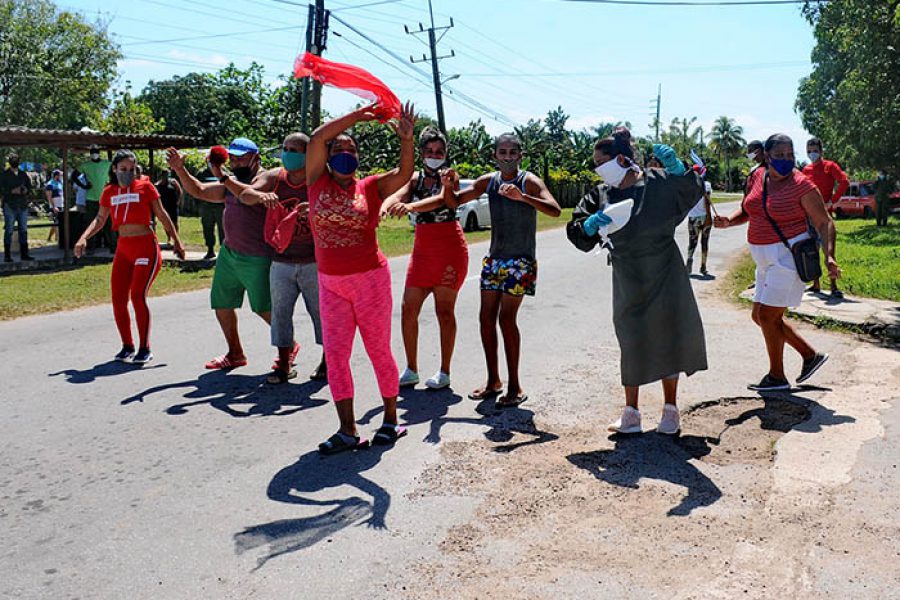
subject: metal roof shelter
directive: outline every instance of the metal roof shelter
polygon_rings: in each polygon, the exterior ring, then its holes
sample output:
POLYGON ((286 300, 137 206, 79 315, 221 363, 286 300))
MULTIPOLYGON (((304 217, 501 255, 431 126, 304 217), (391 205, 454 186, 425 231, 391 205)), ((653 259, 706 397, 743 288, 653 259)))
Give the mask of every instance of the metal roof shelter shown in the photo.
POLYGON ((104 133, 88 130, 69 130, 37 129, 18 126, 0 126, 0 147, 10 147, 21 148, 34 147, 57 148, 62 151, 62 162, 64 201, 63 245, 66 259, 71 257, 69 213, 71 202, 68 191, 68 151, 86 152, 93 144, 102 150, 106 150, 110 158, 113 151, 124 148, 132 150, 149 150, 149 170, 154 167, 154 150, 170 147, 181 148, 197 146, 197 140, 188 136, 149 134, 104 133))

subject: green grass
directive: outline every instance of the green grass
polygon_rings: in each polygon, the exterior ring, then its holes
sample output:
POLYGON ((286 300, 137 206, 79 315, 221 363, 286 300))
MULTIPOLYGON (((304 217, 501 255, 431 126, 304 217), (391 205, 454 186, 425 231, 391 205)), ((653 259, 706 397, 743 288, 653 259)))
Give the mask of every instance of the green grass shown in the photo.
MULTIPOLYGON (((48 313, 109 302, 109 284, 111 264, 80 266, 49 272, 15 274, 0 278, 0 321, 30 315, 48 313)), ((151 296, 208 288, 212 279, 212 269, 188 272, 173 266, 164 266, 151 289, 151 296)), ((408 254, 412 248, 414 232, 407 219, 383 221, 378 230, 379 243, 387 257, 408 254)), ((180 217, 179 222, 180 236, 188 249, 205 250, 199 217, 180 217)), ((572 209, 564 209, 561 217, 554 219, 538 214, 538 230, 563 227, 571 215, 572 209)), ((466 238, 471 243, 490 239, 490 230, 466 233, 466 238)), ((158 226, 158 234, 164 239, 165 233, 158 226)))
MULTIPOLYGON (((842 271, 839 288, 852 295, 900 302, 900 227, 895 220, 887 227, 876 227, 873 220, 853 219, 835 220, 837 230, 836 257, 842 271)), ((752 260, 748 254, 739 260, 729 274, 726 291, 729 297, 735 297, 754 280, 754 268, 752 260)), ((828 285, 827 280, 822 283, 824 290, 828 285)))

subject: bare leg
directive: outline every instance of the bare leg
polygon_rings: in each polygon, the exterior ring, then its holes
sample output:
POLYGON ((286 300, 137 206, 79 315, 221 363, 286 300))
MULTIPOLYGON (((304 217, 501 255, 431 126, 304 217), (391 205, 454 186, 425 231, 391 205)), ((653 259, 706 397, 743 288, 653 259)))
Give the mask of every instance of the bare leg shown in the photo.
POLYGON ((785 341, 799 353, 803 359, 807 359, 811 358, 815 355, 815 351, 807 341, 802 337, 799 334, 790 322, 786 319, 782 317, 782 325, 785 341))
POLYGON ((522 393, 519 377, 519 365, 521 346, 521 338, 517 323, 517 314, 523 298, 522 296, 514 296, 503 294, 501 302, 499 317, 500 328, 503 336, 504 348, 508 370, 508 381, 507 398, 511 400, 522 393))
POLYGON ((227 357, 233 360, 247 360, 239 338, 237 312, 233 309, 215 309, 215 313, 226 341, 228 348, 227 357))
POLYGON ((449 374, 457 331, 457 325, 455 315, 455 304, 459 293, 456 289, 448 287, 436 287, 434 290, 436 315, 439 323, 441 355, 441 371, 449 374))
POLYGON ((784 307, 771 307, 754 302, 753 306, 754 320, 761 328, 765 341, 770 365, 769 370, 769 375, 774 378, 785 380, 783 357, 785 338, 783 323, 784 307))
POLYGON ((413 371, 418 372, 417 355, 418 329, 418 320, 423 303, 430 293, 431 289, 416 287, 405 288, 402 303, 401 324, 404 346, 408 368, 413 371))
POLYGON ((626 405, 633 408, 637 410, 638 408, 639 390, 639 386, 625 386, 626 405))
POLYGON ((679 380, 678 376, 671 378, 662 379, 662 385, 664 393, 664 400, 665 404, 676 405, 677 395, 677 389, 679 380))
POLYGON ((497 323, 499 316, 501 296, 501 292, 481 290, 481 304, 479 316, 481 338, 487 367, 487 381, 484 387, 472 393, 476 394, 488 391, 498 390, 503 386, 499 375, 498 360, 498 346, 497 323))
POLYGON ((384 410, 383 421, 384 424, 396 425, 398 423, 397 410, 397 395, 392 397, 383 397, 384 410))
POLYGON ((340 432, 350 436, 357 436, 357 432, 354 413, 353 397, 337 400, 334 404, 336 408, 340 423, 340 432))

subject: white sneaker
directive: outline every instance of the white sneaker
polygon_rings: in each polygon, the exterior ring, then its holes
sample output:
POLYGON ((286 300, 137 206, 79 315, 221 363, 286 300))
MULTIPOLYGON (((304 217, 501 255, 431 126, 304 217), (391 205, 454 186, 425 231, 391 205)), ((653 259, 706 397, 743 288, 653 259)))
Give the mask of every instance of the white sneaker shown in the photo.
POLYGON ((664 404, 663 413, 660 421, 656 429, 657 433, 668 435, 676 435, 680 430, 680 414, 677 406, 669 404, 664 404))
POLYGON ((639 411, 629 406, 626 406, 621 417, 616 421, 607 426, 609 431, 627 434, 638 433, 642 433, 641 420, 641 416, 639 411))
POLYGON ((426 386, 431 389, 440 389, 448 387, 450 384, 450 379, 449 374, 439 370, 436 374, 424 382, 426 386))
POLYGON ((399 386, 402 387, 413 386, 419 383, 419 377, 416 372, 406 368, 399 378, 399 386))

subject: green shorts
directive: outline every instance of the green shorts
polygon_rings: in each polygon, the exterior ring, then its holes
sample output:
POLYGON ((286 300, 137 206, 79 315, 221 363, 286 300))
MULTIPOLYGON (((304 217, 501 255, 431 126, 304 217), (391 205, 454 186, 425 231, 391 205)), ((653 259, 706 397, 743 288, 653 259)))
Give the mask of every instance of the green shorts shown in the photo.
POLYGON ((269 280, 270 258, 247 255, 231 250, 226 246, 222 246, 217 258, 210 295, 211 307, 215 309, 236 309, 242 306, 244 293, 246 289, 252 311, 256 313, 271 312, 271 301, 269 280))

